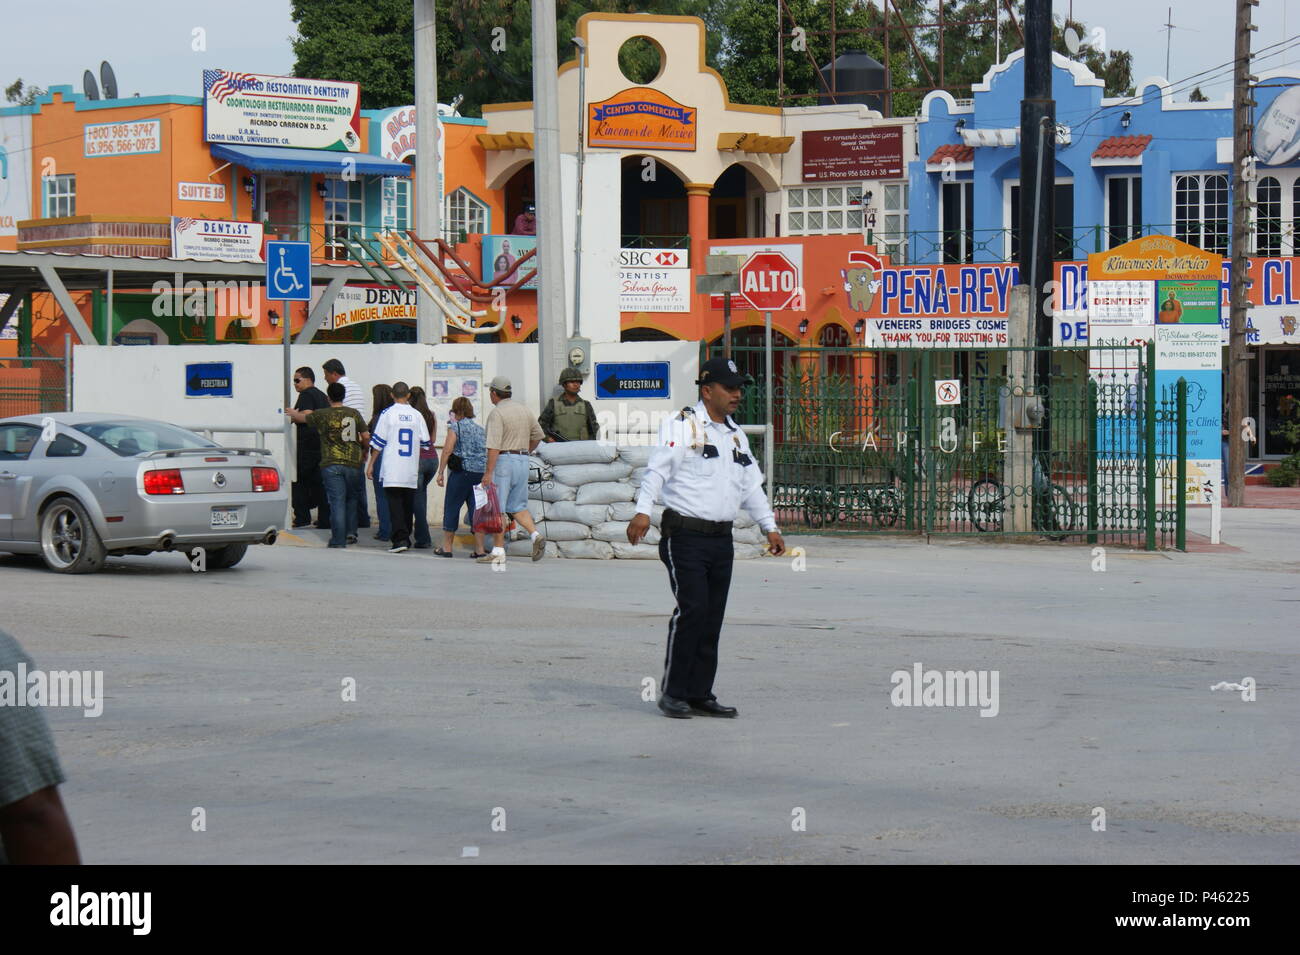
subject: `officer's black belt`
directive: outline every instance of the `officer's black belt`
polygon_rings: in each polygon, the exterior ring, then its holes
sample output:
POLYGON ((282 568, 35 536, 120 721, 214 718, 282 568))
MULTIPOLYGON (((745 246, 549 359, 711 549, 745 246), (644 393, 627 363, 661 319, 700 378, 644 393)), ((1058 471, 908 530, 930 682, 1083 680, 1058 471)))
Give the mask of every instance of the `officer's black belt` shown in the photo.
POLYGON ((728 536, 732 533, 733 522, 709 521, 683 515, 670 508, 666 508, 660 522, 661 530, 670 534, 679 530, 709 536, 728 536))

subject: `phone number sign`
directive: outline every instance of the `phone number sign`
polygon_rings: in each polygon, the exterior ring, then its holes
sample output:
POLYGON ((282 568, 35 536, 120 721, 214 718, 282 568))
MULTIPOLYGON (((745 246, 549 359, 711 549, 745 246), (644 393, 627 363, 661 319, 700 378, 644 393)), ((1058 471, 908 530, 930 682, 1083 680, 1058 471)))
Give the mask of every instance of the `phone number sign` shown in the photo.
POLYGON ((84 127, 84 157, 120 156, 155 153, 161 152, 161 119, 150 119, 117 123, 91 124, 84 127))

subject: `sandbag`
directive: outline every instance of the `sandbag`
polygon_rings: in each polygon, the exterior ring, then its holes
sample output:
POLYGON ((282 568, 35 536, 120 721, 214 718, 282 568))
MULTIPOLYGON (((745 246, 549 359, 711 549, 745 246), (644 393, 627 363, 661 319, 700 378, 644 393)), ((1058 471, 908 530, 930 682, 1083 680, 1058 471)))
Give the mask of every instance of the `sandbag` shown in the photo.
POLYGON ((534 452, 547 463, 553 465, 563 465, 609 463, 617 458, 617 450, 615 445, 594 441, 573 441, 542 443, 534 452))
POLYGON ((616 558, 625 559, 659 559, 659 551, 657 546, 653 546, 642 543, 634 546, 625 541, 611 543, 616 558))
POLYGON ((634 501, 636 496, 636 489, 630 485, 614 482, 588 484, 581 486, 576 493, 576 500, 578 504, 610 504, 622 501, 634 501))
MULTIPOLYGON (((506 553, 508 557, 522 557, 531 558, 532 550, 531 540, 526 539, 517 541, 510 541, 505 544, 506 553)), ((559 556, 558 545, 551 540, 545 543, 544 557, 554 558, 559 556)))
POLYGON ((582 523, 590 527, 600 524, 608 520, 609 505, 602 504, 588 505, 579 505, 571 501, 562 501, 547 505, 545 519, 550 520, 582 523))
POLYGON ((632 484, 639 488, 642 482, 647 469, 646 467, 638 467, 632 471, 628 479, 632 484))
POLYGON ((616 461, 608 463, 558 465, 553 468, 553 479, 557 482, 577 487, 593 483, 614 482, 626 477, 631 473, 633 467, 623 462, 616 461))
POLYGON ((613 559, 614 553, 612 545, 603 541, 583 540, 561 542, 558 546, 560 556, 567 558, 590 559, 613 559))
POLYGON ((766 537, 757 525, 752 523, 747 527, 735 527, 733 524, 732 538, 734 542, 748 544, 762 544, 766 543, 766 537))
POLYGON ((624 501, 609 505, 609 515, 608 519, 614 521, 627 522, 632 520, 636 513, 636 506, 635 501, 624 501))
POLYGON ((763 556, 764 548, 760 546, 751 544, 733 542, 733 551, 734 559, 755 559, 763 556))
POLYGON ((553 481, 546 481, 539 484, 530 484, 528 491, 529 498, 540 499, 545 502, 570 501, 575 499, 577 492, 576 488, 553 481))
POLYGON ((627 540, 627 524, 623 522, 609 521, 592 527, 591 536, 595 539, 611 542, 627 540))
POLYGON ((547 540, 558 541, 571 541, 587 539, 590 535, 590 528, 585 524, 577 522, 549 520, 545 520, 538 525, 538 529, 547 540))
POLYGON ((655 450, 655 446, 618 446, 618 452, 619 460, 625 462, 632 468, 644 468, 648 463, 651 453, 655 450))

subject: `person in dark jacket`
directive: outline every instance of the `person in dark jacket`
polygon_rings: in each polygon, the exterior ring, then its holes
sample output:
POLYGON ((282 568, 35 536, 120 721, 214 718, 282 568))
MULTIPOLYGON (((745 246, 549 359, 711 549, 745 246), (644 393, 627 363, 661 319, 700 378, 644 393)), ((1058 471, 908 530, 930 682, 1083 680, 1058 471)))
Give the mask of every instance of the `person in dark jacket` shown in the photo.
MULTIPOLYGON (((321 463, 321 449, 319 436, 314 428, 304 424, 296 424, 296 447, 297 479, 292 483, 293 527, 303 527, 312 524, 312 508, 317 510, 315 527, 329 528, 329 506, 324 494, 320 469, 321 463)), ((294 410, 306 413, 330 407, 328 398, 315 384, 315 375, 310 367, 297 368, 293 376, 294 387, 298 395, 294 410)))

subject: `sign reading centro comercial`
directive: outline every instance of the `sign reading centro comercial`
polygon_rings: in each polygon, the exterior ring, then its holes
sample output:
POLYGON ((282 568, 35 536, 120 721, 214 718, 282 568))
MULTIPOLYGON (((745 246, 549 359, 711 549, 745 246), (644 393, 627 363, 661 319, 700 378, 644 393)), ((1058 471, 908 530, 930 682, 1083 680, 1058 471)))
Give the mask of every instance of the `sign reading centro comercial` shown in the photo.
POLYGON ((588 105, 588 145, 593 147, 630 148, 694 151, 696 147, 697 113, 695 108, 682 105, 659 91, 646 87, 633 87, 614 94, 610 99, 588 105))
POLYGON ((904 175, 902 126, 884 126, 875 128, 804 131, 802 138, 802 177, 804 181, 842 181, 899 178, 904 175))
POLYGON ((243 145, 261 145, 356 152, 360 150, 360 89, 357 83, 242 73, 214 69, 203 71, 205 106, 205 141, 243 145))

